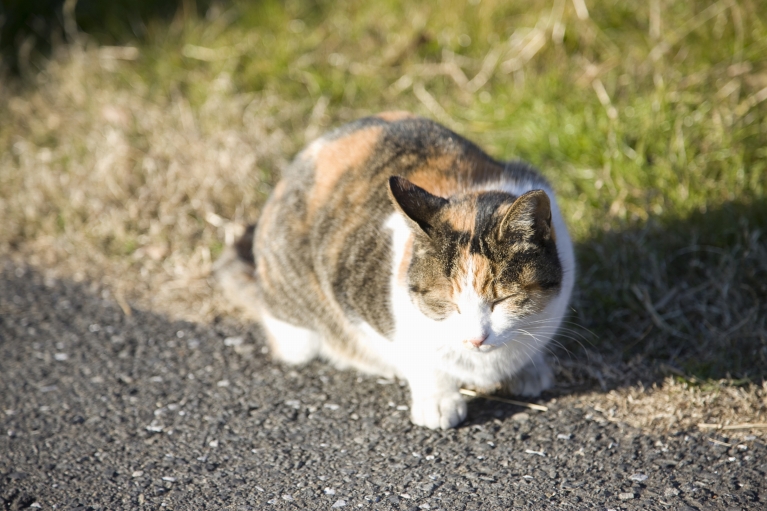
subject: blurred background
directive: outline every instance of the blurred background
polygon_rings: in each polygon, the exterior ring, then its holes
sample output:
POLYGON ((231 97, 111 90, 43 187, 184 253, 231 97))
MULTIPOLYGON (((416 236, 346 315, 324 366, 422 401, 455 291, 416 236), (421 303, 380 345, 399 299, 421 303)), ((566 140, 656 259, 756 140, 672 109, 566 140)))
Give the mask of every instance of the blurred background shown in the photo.
POLYGON ((644 3, 615 0, 444 0, 440 2, 363 1, 7 0, 1 1, 0 170, 0 256, 24 261, 51 276, 89 282, 128 308, 128 303, 200 322, 230 313, 208 281, 210 266, 239 225, 254 221, 281 169, 302 146, 328 128, 380 110, 409 110, 436 120, 478 143, 498 159, 523 159, 536 165, 552 182, 577 245, 579 281, 569 325, 556 348, 561 382, 590 377, 605 389, 624 383, 665 381, 688 388, 760 390, 767 373, 767 117, 767 11, 759 0, 650 0, 644 3), (581 362, 585 359, 607 361, 599 370, 581 362))

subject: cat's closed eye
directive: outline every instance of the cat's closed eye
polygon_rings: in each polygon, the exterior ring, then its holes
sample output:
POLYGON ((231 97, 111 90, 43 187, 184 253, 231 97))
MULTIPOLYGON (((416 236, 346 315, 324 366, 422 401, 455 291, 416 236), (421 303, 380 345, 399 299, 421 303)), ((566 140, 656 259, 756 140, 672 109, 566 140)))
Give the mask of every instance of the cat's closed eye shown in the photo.
POLYGON ((435 319, 443 319, 454 312, 460 313, 461 312, 457 304, 447 300, 431 297, 428 295, 424 295, 422 299, 424 304, 429 308, 435 319))
POLYGON ((515 297, 517 295, 511 294, 497 299, 491 302, 491 311, 493 311, 497 305, 503 302, 515 297))

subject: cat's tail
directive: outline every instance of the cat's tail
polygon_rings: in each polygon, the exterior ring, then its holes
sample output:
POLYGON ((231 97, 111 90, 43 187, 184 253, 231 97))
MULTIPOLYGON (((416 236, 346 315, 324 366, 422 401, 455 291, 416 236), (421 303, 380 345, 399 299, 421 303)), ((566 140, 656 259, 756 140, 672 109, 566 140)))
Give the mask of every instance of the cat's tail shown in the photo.
POLYGON ((253 242, 256 225, 251 223, 244 232, 232 245, 228 246, 213 266, 212 275, 228 300, 254 317, 258 318, 257 293, 255 275, 256 265, 253 250, 253 242))

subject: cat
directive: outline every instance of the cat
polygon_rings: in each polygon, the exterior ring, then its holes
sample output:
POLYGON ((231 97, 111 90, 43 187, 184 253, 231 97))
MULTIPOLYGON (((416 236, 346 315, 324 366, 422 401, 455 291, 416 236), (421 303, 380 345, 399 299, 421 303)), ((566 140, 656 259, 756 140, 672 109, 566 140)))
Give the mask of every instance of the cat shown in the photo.
POLYGON ((274 357, 289 364, 303 364, 319 356, 342 368, 353 368, 365 373, 405 379, 411 388, 411 422, 433 429, 455 427, 466 418, 467 406, 459 391, 462 385, 482 389, 504 386, 517 395, 535 396, 553 384, 553 375, 542 353, 563 319, 573 287, 575 267, 573 247, 549 183, 529 165, 518 162, 499 163, 469 141, 434 122, 405 112, 388 112, 354 121, 320 137, 298 154, 277 183, 258 220, 217 263, 216 275, 228 295, 259 318, 274 357))

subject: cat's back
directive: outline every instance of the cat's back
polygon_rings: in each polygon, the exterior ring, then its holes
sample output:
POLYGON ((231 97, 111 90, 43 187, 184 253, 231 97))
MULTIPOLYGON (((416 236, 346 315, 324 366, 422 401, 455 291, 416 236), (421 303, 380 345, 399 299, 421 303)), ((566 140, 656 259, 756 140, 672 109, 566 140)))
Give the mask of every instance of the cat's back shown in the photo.
POLYGON ((444 197, 477 189, 491 189, 508 188, 508 183, 516 183, 527 189, 547 184, 539 174, 523 163, 505 163, 496 161, 474 144, 434 121, 418 117, 406 112, 387 112, 355 121, 333 130, 314 141, 301 152, 283 174, 285 185, 301 195, 304 220, 307 224, 323 223, 328 220, 362 215, 370 220, 369 214, 380 218, 393 211, 386 190, 386 182, 391 175, 404 176, 413 183, 433 193, 444 197))

